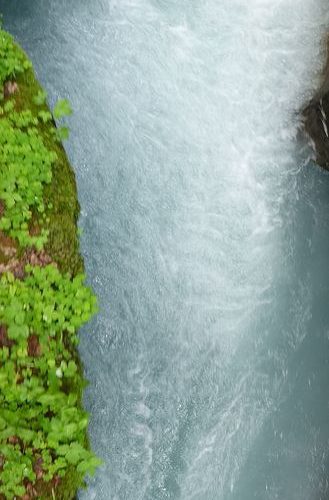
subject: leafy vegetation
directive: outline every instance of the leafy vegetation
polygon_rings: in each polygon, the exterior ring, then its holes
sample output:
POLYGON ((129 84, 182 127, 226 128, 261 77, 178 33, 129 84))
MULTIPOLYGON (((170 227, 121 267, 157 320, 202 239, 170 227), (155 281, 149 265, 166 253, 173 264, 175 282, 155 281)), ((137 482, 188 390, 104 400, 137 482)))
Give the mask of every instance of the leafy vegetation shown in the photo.
POLYGON ((0 36, 0 58, 1 62, 0 69, 0 81, 5 82, 8 77, 14 77, 28 69, 32 67, 31 63, 26 57, 23 52, 18 51, 16 47, 13 43, 12 37, 7 33, 1 29, 0 36))
POLYGON ((79 254, 76 222, 79 208, 76 198, 75 181, 60 140, 68 135, 67 127, 56 128, 54 119, 59 120, 72 112, 67 100, 59 100, 51 114, 46 103, 46 95, 35 79, 30 63, 21 49, 16 46, 9 34, 0 30, 0 96, 0 267, 0 414, 0 498, 10 499, 17 498, 72 499, 80 486, 86 473, 92 474, 100 461, 89 449, 86 431, 89 418, 81 406, 81 394, 84 384, 76 348, 78 342, 77 331, 97 310, 96 300, 89 288, 85 287, 82 262, 79 254))
POLYGON ((43 185, 51 183, 52 173, 52 165, 56 158, 56 154, 45 147, 36 127, 39 118, 34 117, 30 110, 19 112, 13 111, 14 105, 13 100, 8 100, 0 110, 2 117, 0 121, 0 148, 1 160, 0 183, 0 198, 5 206, 5 214, 0 221, 0 228, 18 241, 21 246, 35 245, 37 249, 41 249, 46 242, 48 234, 46 229, 42 229, 39 235, 33 237, 29 231, 29 223, 32 218, 32 211, 36 210, 41 216, 45 211, 43 199, 43 185))

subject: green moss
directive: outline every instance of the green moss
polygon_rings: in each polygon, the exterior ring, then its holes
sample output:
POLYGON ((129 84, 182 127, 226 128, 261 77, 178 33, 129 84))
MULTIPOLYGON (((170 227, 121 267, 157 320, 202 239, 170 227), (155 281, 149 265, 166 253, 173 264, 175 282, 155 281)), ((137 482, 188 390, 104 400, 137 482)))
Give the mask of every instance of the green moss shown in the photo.
MULTIPOLYGON (((52 177, 51 182, 43 186, 43 200, 46 208, 44 215, 33 211, 32 220, 28 230, 38 235, 42 229, 48 231, 47 241, 43 249, 50 258, 55 262, 62 273, 69 273, 72 277, 77 275, 83 271, 83 261, 79 251, 79 243, 77 222, 80 208, 78 203, 75 176, 67 158, 65 151, 54 132, 55 121, 39 120, 36 126, 44 144, 47 149, 56 153, 56 159, 52 165, 52 177)), ((14 101, 15 111, 20 112, 29 109, 36 118, 42 112, 49 113, 49 109, 46 103, 40 105, 35 102, 35 98, 42 90, 27 57, 19 46, 11 42, 11 37, 0 30, 0 36, 4 36, 5 43, 0 44, 0 55, 4 59, 8 58, 8 68, 3 72, 6 78, 0 75, 0 94, 2 85, 8 76, 18 84, 18 91, 9 99, 14 101)), ((65 475, 55 487, 52 481, 47 483, 37 480, 36 487, 39 499, 54 499, 73 500, 76 496, 77 490, 84 485, 84 474, 77 471, 76 467, 71 466, 66 469, 65 475)), ((69 350, 78 367, 78 372, 74 380, 67 379, 62 388, 65 394, 74 393, 78 396, 77 408, 82 410, 82 395, 86 382, 83 377, 83 369, 75 345, 71 344, 68 335, 64 332, 62 337, 65 348, 69 350)), ((6 263, 8 259, 3 252, 3 247, 9 238, 9 245, 14 245, 18 259, 24 255, 25 248, 21 247, 18 242, 10 238, 0 231, 0 263, 6 263)), ((85 449, 90 450, 87 433, 85 433, 83 445, 85 449)))
POLYGON ((46 485, 38 490, 38 497, 42 500, 56 499, 57 500, 75 500, 77 492, 81 487, 83 483, 83 475, 79 474, 73 466, 67 472, 65 476, 61 481, 58 487, 54 490, 50 485, 46 485))
MULTIPOLYGON (((46 210, 49 221, 45 226, 49 231, 48 241, 45 247, 46 252, 52 257, 62 271, 75 275, 83 270, 83 261, 79 251, 79 244, 77 223, 80 207, 78 202, 75 175, 69 163, 64 149, 51 132, 52 123, 40 123, 38 127, 47 149, 57 152, 57 159, 53 167, 53 176, 51 184, 45 187, 44 196, 46 207, 51 203, 51 209, 46 210)), ((29 69, 16 78, 19 88, 16 100, 18 110, 29 109, 37 115, 40 110, 48 111, 47 105, 39 106, 34 103, 33 99, 42 88, 38 82, 32 69, 29 69)))

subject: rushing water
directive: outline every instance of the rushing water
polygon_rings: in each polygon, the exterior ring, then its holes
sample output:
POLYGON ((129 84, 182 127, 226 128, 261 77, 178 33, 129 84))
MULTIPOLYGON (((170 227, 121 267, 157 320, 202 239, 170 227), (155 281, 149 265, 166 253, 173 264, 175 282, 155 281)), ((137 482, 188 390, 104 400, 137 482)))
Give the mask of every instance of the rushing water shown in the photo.
POLYGON ((5 15, 5 23, 32 57, 40 79, 47 88, 51 103, 59 96, 68 96, 76 113, 70 121, 72 136, 66 147, 76 170, 81 206, 82 246, 89 278, 99 297, 102 312, 82 333, 81 351, 91 383, 84 399, 92 415, 90 429, 92 444, 105 462, 80 498, 103 500, 273 500, 326 500, 329 495, 329 175, 307 162, 310 152, 297 138, 298 109, 312 94, 322 60, 319 40, 329 25, 327 0, 0 0, 0 9, 5 15))

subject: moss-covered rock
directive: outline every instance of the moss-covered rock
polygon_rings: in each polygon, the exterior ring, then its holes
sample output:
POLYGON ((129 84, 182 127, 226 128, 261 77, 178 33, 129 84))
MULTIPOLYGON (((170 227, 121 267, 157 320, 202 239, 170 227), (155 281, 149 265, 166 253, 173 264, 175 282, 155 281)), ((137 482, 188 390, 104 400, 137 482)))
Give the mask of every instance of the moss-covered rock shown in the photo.
POLYGON ((0 144, 0 498, 29 500, 33 498, 73 500, 79 487, 83 486, 85 473, 92 473, 99 461, 90 451, 86 429, 88 420, 82 406, 82 393, 85 383, 78 353, 76 331, 96 310, 96 302, 90 290, 84 285, 83 262, 80 254, 77 221, 79 214, 75 177, 59 138, 59 133, 27 56, 8 34, 0 29, 0 126, 2 133, 0 144))
MULTIPOLYGON (((52 183, 45 187, 44 198, 46 207, 52 206, 47 211, 50 220, 45 225, 49 231, 49 238, 44 248, 64 272, 69 272, 74 275, 83 270, 83 262, 79 250, 79 244, 77 222, 80 209, 78 199, 74 172, 70 165, 62 144, 49 132, 54 123, 38 123, 38 129, 47 148, 57 153, 57 158, 52 168, 52 183)), ((18 91, 15 95, 16 106, 18 111, 29 108, 35 116, 42 110, 48 112, 48 104, 39 105, 35 104, 34 99, 42 89, 36 78, 32 67, 17 76, 18 91)), ((18 51, 22 49, 16 46, 18 51)))

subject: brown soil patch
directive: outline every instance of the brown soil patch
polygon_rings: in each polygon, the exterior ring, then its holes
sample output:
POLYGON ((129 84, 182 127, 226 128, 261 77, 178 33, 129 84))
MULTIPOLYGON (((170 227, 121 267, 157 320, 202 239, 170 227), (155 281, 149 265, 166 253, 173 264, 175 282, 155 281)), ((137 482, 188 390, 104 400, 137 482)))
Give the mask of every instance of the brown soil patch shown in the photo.
POLYGON ((11 347, 14 343, 14 341, 8 338, 7 329, 8 328, 4 325, 0 325, 0 348, 7 347, 11 347))
POLYGON ((38 337, 36 334, 33 334, 28 337, 28 355, 32 357, 37 357, 41 356, 41 348, 38 337))
MULTIPOLYGON (((23 256, 19 259, 15 257, 10 259, 5 263, 0 263, 0 274, 7 272, 12 272, 16 278, 20 279, 24 279, 26 275, 25 272, 25 267, 28 263, 33 266, 37 266, 44 267, 51 263, 57 267, 56 263, 54 263, 49 255, 44 251, 38 251, 34 249, 29 248, 24 252, 23 256)), ((0 252, 2 249, 0 243, 0 252)), ((16 249, 15 252, 16 255, 16 249)))
POLYGON ((8 97, 18 92, 19 88, 17 83, 12 81, 7 81, 4 85, 4 97, 8 97))

